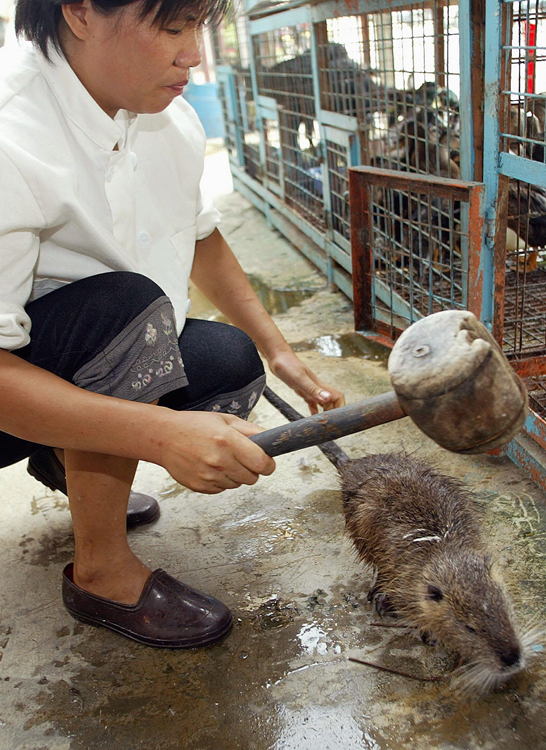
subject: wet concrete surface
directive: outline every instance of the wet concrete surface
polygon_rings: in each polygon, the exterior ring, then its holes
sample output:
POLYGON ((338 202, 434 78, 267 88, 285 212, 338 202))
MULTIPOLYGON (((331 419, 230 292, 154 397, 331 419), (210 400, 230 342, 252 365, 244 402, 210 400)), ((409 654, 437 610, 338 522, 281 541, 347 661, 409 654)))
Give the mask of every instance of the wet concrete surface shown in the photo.
MULTIPOLYGON (((277 472, 254 485, 211 497, 187 491, 155 465, 140 466, 136 488, 159 496, 163 513, 157 524, 131 532, 132 547, 152 568, 158 567, 223 600, 234 612, 233 632, 219 644, 203 649, 179 652, 142 647, 112 633, 77 623, 64 610, 60 596, 61 570, 72 557, 72 533, 66 498, 35 483, 21 463, 0 472, 5 514, 0 530, 0 749, 5 750, 82 750, 150 748, 154 750, 429 750, 505 750, 546 748, 546 663, 540 649, 528 669, 492 695, 472 699, 457 697, 446 681, 422 682, 350 662, 349 657, 362 658, 418 676, 444 677, 453 666, 447 654, 426 645, 410 630, 374 626, 378 619, 366 601, 372 573, 358 562, 344 531, 338 473, 317 448, 313 448, 277 458, 277 472)), ((364 341, 352 329, 351 309, 344 297, 326 290, 323 280, 285 244, 280 270, 268 252, 282 241, 239 195, 222 198, 230 240, 246 269, 272 290, 280 307, 275 319, 302 358, 326 380, 343 388, 350 402, 390 389, 383 350, 364 341), (256 246, 263 256, 264 275, 257 275, 256 246), (305 292, 297 300, 282 295, 299 289, 305 292)), ((406 419, 338 441, 349 455, 407 450, 469 483, 483 507, 486 532, 523 626, 544 619, 546 584, 546 507, 544 495, 506 458, 451 455, 439 448, 406 419)), ((267 428, 285 422, 270 404, 261 399, 251 418, 267 428)), ((270 386, 303 413, 303 403, 272 377, 270 386)), ((216 314, 194 296, 194 313, 208 318, 216 314)))

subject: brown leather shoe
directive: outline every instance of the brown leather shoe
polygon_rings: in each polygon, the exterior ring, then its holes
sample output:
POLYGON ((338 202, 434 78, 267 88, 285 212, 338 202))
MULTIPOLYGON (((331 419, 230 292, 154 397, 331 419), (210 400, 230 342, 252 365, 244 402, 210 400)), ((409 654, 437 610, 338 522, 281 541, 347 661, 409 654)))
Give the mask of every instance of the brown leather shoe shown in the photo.
POLYGON ((62 592, 63 601, 69 613, 76 619, 88 624, 105 627, 145 645, 156 647, 176 649, 192 648, 211 644, 225 636, 232 627, 232 616, 228 608, 220 601, 187 586, 169 575, 163 569, 157 569, 148 578, 138 602, 133 605, 126 605, 97 596, 83 590, 73 582, 73 563, 64 568, 62 592))
MULTIPOLYGON (((50 489, 59 490, 67 495, 66 481, 64 467, 55 454, 53 448, 43 446, 30 456, 27 466, 28 473, 50 489)), ((159 518, 160 510, 158 502, 152 497, 139 493, 131 492, 127 512, 127 528, 151 523, 159 518)))

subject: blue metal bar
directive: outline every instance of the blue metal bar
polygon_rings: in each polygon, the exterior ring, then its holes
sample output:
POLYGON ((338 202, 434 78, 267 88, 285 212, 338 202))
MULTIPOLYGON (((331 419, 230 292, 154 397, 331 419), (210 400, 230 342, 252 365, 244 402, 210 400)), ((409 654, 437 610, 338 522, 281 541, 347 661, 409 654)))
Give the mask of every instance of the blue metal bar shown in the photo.
POLYGON ((324 125, 333 127, 341 130, 355 132, 358 130, 358 119, 352 116, 333 112, 326 110, 320 110, 319 114, 321 123, 324 125))
POLYGON ((384 11, 396 10, 398 8, 408 8, 407 0, 379 0, 352 0, 349 2, 346 0, 330 0, 330 1, 311 6, 311 14, 313 22, 318 22, 339 17, 384 11))
POLYGON ((485 223, 485 240, 480 262, 480 272, 483 282, 482 322, 491 328, 494 311, 494 252, 499 166, 499 107, 501 70, 500 65, 501 35, 501 4, 495 0, 486 1, 484 88, 485 92, 484 111, 484 136, 483 157, 484 161, 483 176, 485 187, 484 209, 485 223))
POLYGON ((310 6, 306 5, 301 7, 258 19, 254 19, 250 21, 250 35, 256 35, 264 33, 288 26, 294 26, 306 23, 311 23, 311 15, 310 6))
POLYGON ((461 179, 470 181, 474 179, 474 161, 472 107, 472 46, 470 12, 470 0, 459 0, 459 53, 460 75, 460 89, 459 104, 461 115, 460 156, 461 179))
POLYGON ((500 165, 499 172, 507 176, 531 184, 546 188, 546 165, 542 163, 507 152, 500 153, 500 165))

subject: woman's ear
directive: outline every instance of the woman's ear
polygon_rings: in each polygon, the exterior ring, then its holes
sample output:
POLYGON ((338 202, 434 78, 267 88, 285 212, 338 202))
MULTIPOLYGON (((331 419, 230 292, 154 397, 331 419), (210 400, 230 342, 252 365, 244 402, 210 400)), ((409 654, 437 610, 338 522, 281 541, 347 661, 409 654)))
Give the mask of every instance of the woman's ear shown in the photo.
POLYGON ((79 2, 69 3, 63 3, 61 7, 64 20, 74 35, 79 39, 83 40, 89 37, 89 19, 90 11, 92 12, 90 0, 80 0, 79 2))

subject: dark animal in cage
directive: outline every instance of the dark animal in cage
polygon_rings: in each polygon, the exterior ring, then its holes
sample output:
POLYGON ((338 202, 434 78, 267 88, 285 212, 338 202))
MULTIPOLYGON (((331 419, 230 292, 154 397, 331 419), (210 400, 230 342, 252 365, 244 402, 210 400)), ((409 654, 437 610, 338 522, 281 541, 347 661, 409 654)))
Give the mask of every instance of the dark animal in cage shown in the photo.
POLYGON ((430 125, 454 131, 459 131, 459 100, 456 94, 445 87, 440 87, 433 81, 425 81, 417 90, 412 87, 401 89, 385 88, 379 91, 385 97, 386 107, 380 101, 376 111, 388 113, 388 124, 390 128, 396 128, 396 124, 414 120, 426 126, 430 125))
POLYGON ((410 240, 409 244, 414 265, 417 269, 419 279, 422 283, 427 275, 434 284, 434 274, 439 274, 444 270, 451 276, 460 270, 460 202, 448 200, 437 196, 417 196, 411 197, 409 213, 410 240))
POLYGON ((540 133, 544 134, 545 129, 546 109, 546 92, 542 92, 537 95, 538 96, 529 103, 529 110, 537 119, 540 133))
POLYGON ((370 165, 391 169, 394 168, 456 179, 460 178, 460 126, 458 100, 454 93, 444 88, 438 88, 434 82, 425 82, 418 90, 396 91, 390 90, 389 128, 374 145, 374 151, 370 156, 370 165))
POLYGON ((444 134, 440 128, 436 126, 425 127, 417 121, 407 122, 406 132, 408 140, 407 163, 417 171, 429 174, 456 179, 460 179, 460 169, 452 154, 453 149, 449 149, 449 140, 443 141, 444 134))
POLYGON ((510 180, 508 196, 508 213, 507 224, 509 229, 514 233, 515 237, 507 237, 507 251, 514 251, 519 255, 522 250, 523 263, 518 263, 518 270, 534 271, 538 266, 538 255, 540 250, 546 247, 546 189, 536 185, 510 180))
MULTIPOLYGON (((300 54, 268 67, 262 66, 258 68, 258 86, 260 93, 275 99, 284 112, 289 145, 299 149, 299 125, 304 124, 305 135, 312 147, 316 147, 314 128, 316 113, 311 49, 300 54)), ((364 69, 350 58, 344 45, 332 42, 320 49, 319 55, 325 102, 325 108, 344 114, 355 116, 362 107, 358 102, 362 100, 370 101, 379 85, 379 81, 374 71, 364 69)))
MULTIPOLYGON (((461 273, 460 230, 460 202, 426 194, 412 193, 396 190, 380 190, 374 189, 374 222, 379 238, 383 238, 383 244, 389 248, 388 262, 401 269, 405 269, 420 285, 436 286, 445 275, 454 281, 461 273)), ((379 263, 378 271, 383 266, 379 263)))
POLYGON ((545 159, 545 136, 544 123, 546 96, 540 93, 539 98, 534 99, 527 103, 527 108, 521 103, 511 103, 507 115, 507 135, 506 140, 509 151, 523 157, 544 163, 545 159))
POLYGON ((546 92, 541 92, 538 96, 530 102, 527 117, 530 118, 529 137, 534 141, 532 145, 530 155, 533 160, 546 163, 546 132, 545 128, 546 110, 546 92))

